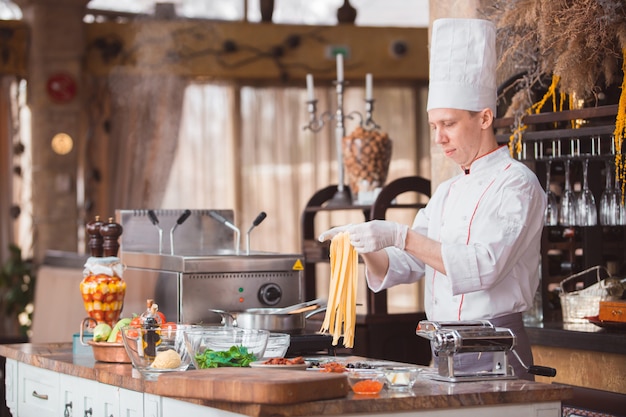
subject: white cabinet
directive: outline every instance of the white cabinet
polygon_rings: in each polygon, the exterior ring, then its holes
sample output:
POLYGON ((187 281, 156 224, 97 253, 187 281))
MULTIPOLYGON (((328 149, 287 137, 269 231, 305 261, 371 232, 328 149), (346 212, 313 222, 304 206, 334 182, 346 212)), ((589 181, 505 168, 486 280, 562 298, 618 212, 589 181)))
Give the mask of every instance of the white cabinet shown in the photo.
POLYGON ((119 389, 119 399, 120 417, 144 417, 144 394, 140 392, 133 391, 124 389, 119 389))
POLYGON ((59 416, 58 411, 60 399, 59 382, 59 373, 25 364, 20 362, 18 365, 17 414, 20 417, 36 417, 59 416))
POLYGON ((62 413, 57 415, 63 415, 69 417, 121 417, 119 397, 120 389, 117 387, 97 382, 68 375, 61 374, 59 384, 61 395, 62 413), (66 413, 68 409, 71 413, 66 413))
POLYGON ((66 417, 72 417, 80 415, 75 411, 78 404, 78 393, 76 392, 78 383, 77 384, 76 379, 63 374, 59 375, 60 397, 60 402, 59 406, 61 411, 56 414, 66 417))
POLYGON ((5 382, 6 406, 10 411, 13 416, 17 416, 17 395, 18 391, 17 388, 18 380, 17 365, 17 361, 9 359, 7 359, 5 369, 5 382))
POLYGON ((97 383, 97 388, 96 388, 98 395, 95 399, 95 408, 92 417, 120 417, 120 403, 119 399, 120 393, 120 388, 107 384, 97 383))
POLYGON ((144 394, 143 404, 144 410, 144 417, 163 417, 161 410, 161 406, 162 398, 159 396, 151 394, 144 394))
POLYGON ((8 359, 6 363, 6 378, 5 376, 7 406, 10 410, 13 417, 46 417, 50 416, 59 417, 143 417, 143 393, 124 389, 90 380, 51 371, 8 359))

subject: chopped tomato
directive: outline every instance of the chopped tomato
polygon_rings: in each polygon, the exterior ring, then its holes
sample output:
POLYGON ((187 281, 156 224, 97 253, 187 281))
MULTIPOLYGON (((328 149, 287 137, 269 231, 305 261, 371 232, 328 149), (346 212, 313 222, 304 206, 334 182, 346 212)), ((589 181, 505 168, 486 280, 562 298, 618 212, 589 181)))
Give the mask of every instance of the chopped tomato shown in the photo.
POLYGON ((167 322, 165 315, 161 311, 157 311, 157 315, 159 316, 160 320, 160 321, 162 324, 167 322))
POLYGON ((164 322, 161 326, 162 329, 167 330, 176 330, 177 326, 176 323, 172 322, 164 322))
POLYGON ((127 337, 132 338, 130 339, 135 339, 139 337, 139 330, 137 330, 133 328, 126 330, 127 334, 126 332, 127 337))
POLYGON ((345 366, 337 362, 329 362, 321 365, 322 369, 322 373, 323 372, 342 373, 346 371, 346 370, 345 366))
POLYGON ((141 320, 140 316, 136 316, 131 320, 130 325, 130 327, 140 328, 142 327, 141 320))

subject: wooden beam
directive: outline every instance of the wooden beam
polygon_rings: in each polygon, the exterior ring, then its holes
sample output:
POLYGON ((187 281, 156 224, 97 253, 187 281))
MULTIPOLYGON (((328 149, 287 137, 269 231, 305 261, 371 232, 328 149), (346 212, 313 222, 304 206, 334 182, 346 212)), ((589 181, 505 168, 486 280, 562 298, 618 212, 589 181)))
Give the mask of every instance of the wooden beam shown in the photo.
POLYGON ((85 72, 97 75, 105 75, 113 71, 132 73, 167 73, 190 77, 204 77, 218 79, 274 80, 286 83, 304 80, 306 73, 312 73, 316 80, 333 80, 337 69, 331 51, 343 50, 347 52, 345 59, 345 79, 360 79, 370 72, 378 80, 424 81, 428 79, 428 33, 426 28, 403 28, 342 26, 310 26, 239 22, 177 20, 169 21, 141 20, 127 23, 106 22, 86 24, 86 51, 85 72))

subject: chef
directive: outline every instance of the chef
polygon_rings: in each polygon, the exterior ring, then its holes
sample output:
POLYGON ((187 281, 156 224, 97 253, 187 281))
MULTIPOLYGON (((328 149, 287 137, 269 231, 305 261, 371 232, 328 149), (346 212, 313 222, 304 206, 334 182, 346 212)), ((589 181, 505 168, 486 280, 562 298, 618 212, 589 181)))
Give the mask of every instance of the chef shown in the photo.
MULTIPOLYGON (((319 239, 324 241, 343 231, 347 231, 351 242, 365 263, 368 286, 375 292, 400 284, 425 279, 425 308, 428 319, 434 321, 490 320, 495 326, 510 328, 517 337, 516 350, 527 366, 533 365, 532 354, 521 314, 530 308, 539 282, 540 243, 545 205, 545 194, 534 173, 523 164, 511 157, 507 147, 498 145, 494 134, 493 123, 496 106, 496 29, 490 21, 476 19, 439 19, 434 22, 432 32, 429 93, 427 111, 434 138, 444 154, 459 166, 459 174, 441 184, 432 196, 427 206, 416 215, 412 227, 389 221, 373 221, 333 228, 323 233, 319 239)), ((455 354, 455 370, 466 372, 492 371, 492 352, 455 354)), ((518 378, 534 379, 509 352, 509 362, 518 378)))

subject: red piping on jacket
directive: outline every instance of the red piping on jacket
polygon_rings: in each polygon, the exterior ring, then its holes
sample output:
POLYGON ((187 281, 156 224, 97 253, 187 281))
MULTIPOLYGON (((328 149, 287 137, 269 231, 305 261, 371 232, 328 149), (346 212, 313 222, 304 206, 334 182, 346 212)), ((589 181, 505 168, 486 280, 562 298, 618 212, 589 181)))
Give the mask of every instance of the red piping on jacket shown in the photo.
MULTIPOLYGON (((488 191, 495 181, 495 177, 485 189, 481 195, 475 207, 470 220, 467 233, 466 245, 468 245, 470 240, 471 231, 471 227, 479 204, 482 199, 487 191, 488 191)), ((459 305, 457 318, 460 322, 461 318, 461 312, 464 300, 464 294, 462 294, 461 299, 459 305)), ((512 164, 508 164, 502 171, 506 171, 512 164)))

